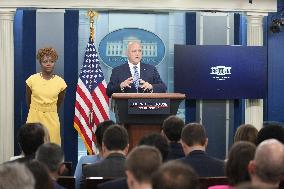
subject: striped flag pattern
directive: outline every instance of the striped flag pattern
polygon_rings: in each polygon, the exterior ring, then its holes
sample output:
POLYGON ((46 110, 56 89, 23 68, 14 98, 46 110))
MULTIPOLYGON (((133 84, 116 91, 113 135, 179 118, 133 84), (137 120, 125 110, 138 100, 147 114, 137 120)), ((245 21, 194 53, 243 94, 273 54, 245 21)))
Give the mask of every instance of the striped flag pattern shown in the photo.
POLYGON ((86 50, 84 60, 78 80, 76 95, 75 109, 74 126, 80 135, 85 144, 86 147, 89 154, 94 154, 95 148, 95 144, 96 140, 94 135, 97 125, 101 122, 109 119, 109 99, 106 93, 106 83, 104 79, 103 73, 101 69, 97 52, 94 43, 89 39, 86 50))

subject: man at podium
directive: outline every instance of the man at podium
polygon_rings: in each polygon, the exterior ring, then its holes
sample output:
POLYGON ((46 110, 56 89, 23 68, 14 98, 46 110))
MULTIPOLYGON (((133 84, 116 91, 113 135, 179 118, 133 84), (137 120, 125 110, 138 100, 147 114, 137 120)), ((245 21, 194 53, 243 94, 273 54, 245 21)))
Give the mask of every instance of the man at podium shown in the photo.
POLYGON ((153 92, 158 93, 162 93, 166 92, 166 86, 161 79, 159 74, 156 68, 152 65, 146 64, 141 63, 142 55, 142 51, 141 44, 136 41, 128 43, 127 53, 128 57, 128 62, 124 64, 113 69, 110 81, 107 86, 107 94, 110 98, 113 93, 119 93, 123 92, 128 93, 151 93, 153 92))

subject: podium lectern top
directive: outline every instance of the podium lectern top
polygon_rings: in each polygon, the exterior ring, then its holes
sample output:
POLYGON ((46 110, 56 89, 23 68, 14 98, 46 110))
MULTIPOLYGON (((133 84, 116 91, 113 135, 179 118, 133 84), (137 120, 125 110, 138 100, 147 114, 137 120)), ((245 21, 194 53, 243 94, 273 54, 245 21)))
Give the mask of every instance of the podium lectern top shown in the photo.
POLYGON ((180 102, 186 98, 185 94, 177 93, 113 93, 112 96, 112 102, 111 104, 112 108, 115 113, 117 123, 124 125, 126 127, 129 134, 130 148, 136 145, 141 138, 146 135, 153 132, 161 133, 161 126, 163 122, 168 116, 176 114, 179 106, 180 102))
POLYGON ((113 93, 112 96, 113 99, 122 99, 137 98, 141 99, 150 98, 163 98, 174 99, 178 99, 182 100, 186 98, 185 94, 177 93, 113 93))

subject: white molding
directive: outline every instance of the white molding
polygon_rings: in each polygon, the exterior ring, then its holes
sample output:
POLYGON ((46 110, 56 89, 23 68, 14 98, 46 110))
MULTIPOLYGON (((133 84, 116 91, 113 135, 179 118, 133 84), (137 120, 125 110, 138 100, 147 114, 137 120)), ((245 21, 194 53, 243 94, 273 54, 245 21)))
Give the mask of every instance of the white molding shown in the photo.
MULTIPOLYGON (((263 46, 263 20, 264 16, 268 16, 264 14, 247 13, 247 45, 250 46, 263 46)), ((263 99, 246 99, 245 104, 245 123, 254 125, 258 130, 262 128, 263 118, 263 99)))
POLYGON ((14 155, 14 53, 13 30, 13 21, 15 10, 10 9, 8 10, 2 10, 1 8, 0 13, 0 55, 1 53, 0 60, 0 105, 1 103, 0 110, 0 163, 8 161, 10 157, 14 155))
POLYGON ((220 17, 221 16, 228 16, 228 13, 226 12, 200 12, 201 14, 201 16, 208 16, 212 17, 216 16, 220 17))
POLYGON ((246 12, 246 15, 249 16, 260 16, 265 17, 263 16, 268 16, 268 13, 260 12, 246 12))
POLYGON ((38 12, 49 13, 65 13, 65 9, 37 9, 36 11, 38 12))
MULTIPOLYGON (((0 13, 7 12, 7 13, 12 12, 16 12, 16 8, 1 8, 1 5, 0 8, 0 13)), ((1 3, 0 2, 0 4, 1 4, 1 3)))
POLYGON ((253 12, 277 12, 277 0, 254 0, 251 5, 248 0, 182 0, 135 0, 137 1, 129 0, 64 0, 1 0, 0 2, 0 7, 9 8, 31 7, 42 8, 63 8, 61 9, 70 8, 86 9, 105 10, 137 10, 166 11, 176 10, 187 11, 199 11, 206 10, 219 11, 223 11, 227 12, 230 11, 253 12))
POLYGON ((1 9, 0 7, 0 20, 7 20, 12 21, 14 20, 14 16, 16 11, 16 9, 10 9, 12 8, 6 9, 1 9))

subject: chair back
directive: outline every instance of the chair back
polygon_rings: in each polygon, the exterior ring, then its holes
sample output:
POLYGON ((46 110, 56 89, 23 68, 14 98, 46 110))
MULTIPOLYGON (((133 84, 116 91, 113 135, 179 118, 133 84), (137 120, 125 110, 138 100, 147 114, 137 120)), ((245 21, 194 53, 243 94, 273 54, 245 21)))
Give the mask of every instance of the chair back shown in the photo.
POLYGON ((62 176, 72 176, 73 175, 72 172, 72 162, 63 162, 63 163, 65 166, 64 172, 60 175, 62 176))
POLYGON ((62 186, 68 189, 75 189, 75 177, 73 176, 59 176, 58 180, 57 178, 57 183, 62 186))
POLYGON ((226 177, 201 177, 199 178, 200 184, 200 189, 206 189, 211 186, 220 185, 228 185, 228 178, 226 177))
POLYGON ((97 189, 99 184, 109 181, 115 179, 113 178, 94 177, 87 177, 85 180, 85 189, 97 189))

